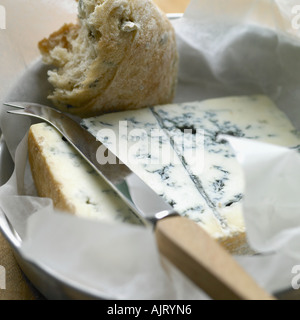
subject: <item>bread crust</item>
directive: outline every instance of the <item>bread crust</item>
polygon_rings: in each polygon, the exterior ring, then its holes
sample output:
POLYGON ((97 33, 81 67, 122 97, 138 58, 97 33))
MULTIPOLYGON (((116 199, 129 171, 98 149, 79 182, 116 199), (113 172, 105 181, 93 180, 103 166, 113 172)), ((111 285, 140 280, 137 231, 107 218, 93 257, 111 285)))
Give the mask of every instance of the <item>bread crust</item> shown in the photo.
POLYGON ((47 38, 42 39, 38 44, 38 47, 43 57, 44 62, 51 64, 57 67, 59 67, 63 65, 61 61, 59 60, 52 59, 51 52, 55 47, 59 46, 67 50, 71 50, 71 41, 78 37, 78 33, 80 26, 72 23, 68 24, 65 24, 58 30, 54 32, 47 38))
POLYGON ((59 68, 49 72, 49 80, 54 87, 54 91, 49 97, 60 110, 83 117, 88 117, 110 112, 148 107, 172 102, 176 90, 178 67, 178 55, 174 28, 164 13, 150 0, 101 0, 95 5, 96 0, 81 0, 79 4, 79 20, 78 25, 68 24, 39 43, 39 48, 45 62, 59 68))

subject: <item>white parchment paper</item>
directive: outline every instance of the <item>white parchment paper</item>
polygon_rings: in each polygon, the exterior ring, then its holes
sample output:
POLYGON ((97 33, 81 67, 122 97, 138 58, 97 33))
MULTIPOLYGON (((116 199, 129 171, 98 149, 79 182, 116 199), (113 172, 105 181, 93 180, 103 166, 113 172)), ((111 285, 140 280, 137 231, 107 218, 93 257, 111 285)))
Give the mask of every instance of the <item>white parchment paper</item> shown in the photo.
MULTIPOLYGON (((1 129, 16 165, 14 173, 9 182, 0 188, 0 205, 23 240, 21 250, 26 258, 54 270, 59 277, 71 280, 89 288, 96 295, 121 299, 206 299, 207 297, 168 263, 168 273, 162 265, 152 232, 140 227, 126 225, 114 226, 85 220, 54 211, 50 200, 37 198, 27 162, 26 134, 31 122, 27 119, 6 115, 6 109, 2 107, 0 117, 1 129)), ((179 82, 176 99, 179 102, 233 95, 265 93, 290 117, 296 128, 300 129, 299 86, 300 76, 300 41, 297 31, 292 24, 296 17, 292 10, 297 1, 276 1, 192 0, 183 18, 173 22, 177 35, 180 58, 179 82)), ((245 172, 246 188, 244 207, 246 223, 250 245, 262 255, 236 258, 261 285, 271 292, 289 288, 295 276, 292 271, 294 266, 300 263, 300 250, 298 246, 300 234, 300 202, 298 195, 300 154, 294 150, 237 139, 228 138, 245 172)), ((15 0, 13 7, 8 0, 3 2, 8 15, 7 30, 0 30, 0 43, 1 81, 0 102, 17 100, 47 103, 46 97, 50 88, 46 78, 46 68, 40 61, 36 46, 38 41, 66 22, 74 20, 76 13, 72 0, 59 1, 31 0, 29 9, 27 0, 15 0), (32 22, 36 18, 40 28, 32 29, 32 22)))

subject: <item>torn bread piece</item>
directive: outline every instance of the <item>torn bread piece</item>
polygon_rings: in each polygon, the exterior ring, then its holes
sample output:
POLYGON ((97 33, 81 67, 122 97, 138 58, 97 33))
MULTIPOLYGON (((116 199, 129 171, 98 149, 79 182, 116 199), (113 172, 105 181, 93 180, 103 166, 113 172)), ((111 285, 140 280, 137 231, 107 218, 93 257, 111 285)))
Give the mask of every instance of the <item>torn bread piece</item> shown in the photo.
POLYGON ((178 65, 178 56, 174 28, 164 13, 150 0, 80 0, 78 6, 78 24, 66 24, 47 38, 40 41, 39 48, 44 62, 55 67, 56 69, 48 71, 49 81, 54 86, 54 91, 49 97, 57 108, 63 111, 83 117, 97 115, 108 112, 142 108, 160 104, 171 103, 174 97, 177 79, 178 65))

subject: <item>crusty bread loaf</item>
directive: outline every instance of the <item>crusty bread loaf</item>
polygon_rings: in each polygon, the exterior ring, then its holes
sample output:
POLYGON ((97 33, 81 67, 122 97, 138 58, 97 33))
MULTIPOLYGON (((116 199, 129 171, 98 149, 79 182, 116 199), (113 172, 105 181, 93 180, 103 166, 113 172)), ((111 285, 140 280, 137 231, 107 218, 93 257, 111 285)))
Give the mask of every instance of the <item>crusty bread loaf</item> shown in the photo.
POLYGON ((55 89, 49 97, 60 110, 84 117, 96 115, 112 111, 118 111, 141 108, 161 104, 170 103, 174 96, 176 85, 178 66, 178 56, 174 29, 165 14, 150 0, 80 0, 78 6, 78 24, 65 24, 62 28, 39 43, 39 48, 45 63, 52 65, 57 68, 48 72, 49 80, 55 89))

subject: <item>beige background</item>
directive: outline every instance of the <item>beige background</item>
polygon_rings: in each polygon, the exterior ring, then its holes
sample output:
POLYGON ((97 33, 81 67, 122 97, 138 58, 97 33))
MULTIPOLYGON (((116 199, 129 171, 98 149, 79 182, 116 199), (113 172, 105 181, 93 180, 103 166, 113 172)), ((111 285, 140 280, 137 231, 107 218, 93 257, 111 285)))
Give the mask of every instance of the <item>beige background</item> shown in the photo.
POLYGON ((191 0, 154 0, 161 9, 167 13, 179 13, 184 12, 186 8, 190 1, 191 0))
MULTIPOLYGON (((25 278, 22 272, 18 266, 16 262, 12 252, 8 244, 0 232, 0 266, 3 266, 5 269, 5 279, 6 289, 4 290, 0 288, 0 300, 33 300, 37 299, 37 295, 34 289, 33 289, 25 278)), ((158 5, 161 9, 167 13, 177 13, 184 12, 190 0, 154 0, 158 5)))

